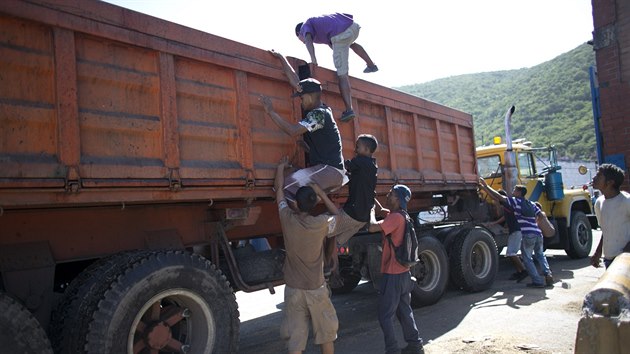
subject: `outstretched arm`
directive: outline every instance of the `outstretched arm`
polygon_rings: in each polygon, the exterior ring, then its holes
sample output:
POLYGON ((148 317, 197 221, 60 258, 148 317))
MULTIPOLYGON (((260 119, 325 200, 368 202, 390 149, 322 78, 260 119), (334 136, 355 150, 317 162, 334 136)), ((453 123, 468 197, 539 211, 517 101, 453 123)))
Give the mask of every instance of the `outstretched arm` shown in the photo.
POLYGON ((371 233, 382 232, 383 230, 380 223, 376 222, 375 220, 371 220, 368 230, 371 233))
POLYGON ((311 58, 311 63, 318 66, 316 57, 315 52, 312 35, 310 33, 306 33, 304 37, 304 42, 311 58))
POLYGON ((283 68, 283 70, 289 81, 289 82, 294 89, 299 92, 302 90, 299 84, 299 77, 295 71, 291 66, 287 60, 281 53, 277 52, 272 49, 269 52, 280 60, 283 68))
POLYGON ((325 192, 321 189, 319 185, 315 183, 310 183, 309 186, 314 190, 318 197, 322 200, 330 214, 337 215, 339 214, 339 211, 335 204, 329 199, 325 192))
POLYGON ((274 186, 276 193, 276 202, 279 203, 284 200, 284 189, 283 191, 284 183, 284 170, 288 165, 288 157, 284 156, 280 161, 278 165, 274 182, 274 186))
POLYGON ((486 181, 482 178, 479 179, 479 184, 488 194, 491 198, 502 203, 507 203, 507 197, 504 196, 500 194, 495 190, 491 187, 487 185, 486 181))
POLYGON ((308 131, 303 125, 297 123, 293 124, 289 122, 284 119, 276 112, 275 112, 270 98, 265 96, 261 95, 260 100, 266 113, 270 116, 273 121, 286 133, 293 137, 297 137, 308 131))
POLYGON ((370 221, 370 223, 368 227, 368 232, 372 233, 381 232, 383 231, 381 226, 381 222, 376 221, 375 212, 376 205, 380 208, 381 213, 389 214, 390 210, 382 207, 382 206, 379 201, 375 198, 375 204, 376 204, 371 210, 370 221))

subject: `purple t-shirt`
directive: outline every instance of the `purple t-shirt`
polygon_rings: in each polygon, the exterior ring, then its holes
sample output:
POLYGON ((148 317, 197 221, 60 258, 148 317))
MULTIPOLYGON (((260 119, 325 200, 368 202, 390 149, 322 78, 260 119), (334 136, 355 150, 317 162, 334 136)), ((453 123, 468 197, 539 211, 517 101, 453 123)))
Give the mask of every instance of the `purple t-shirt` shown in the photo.
POLYGON ((302 26, 299 34, 300 38, 304 38, 307 33, 311 34, 314 43, 332 45, 331 38, 343 32, 353 24, 353 16, 349 14, 335 13, 333 14, 325 15, 309 18, 302 26))

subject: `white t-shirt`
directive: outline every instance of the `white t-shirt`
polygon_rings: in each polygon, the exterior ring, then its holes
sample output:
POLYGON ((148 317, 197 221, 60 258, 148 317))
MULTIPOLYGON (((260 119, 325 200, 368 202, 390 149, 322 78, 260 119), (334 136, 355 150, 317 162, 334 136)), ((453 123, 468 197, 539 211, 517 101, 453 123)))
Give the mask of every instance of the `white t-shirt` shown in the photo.
POLYGON ((606 199, 603 195, 598 198, 595 204, 595 213, 602 231, 603 243, 602 253, 605 259, 612 259, 620 254, 627 243, 630 242, 630 196, 627 192, 621 191, 618 195, 612 198, 606 199))

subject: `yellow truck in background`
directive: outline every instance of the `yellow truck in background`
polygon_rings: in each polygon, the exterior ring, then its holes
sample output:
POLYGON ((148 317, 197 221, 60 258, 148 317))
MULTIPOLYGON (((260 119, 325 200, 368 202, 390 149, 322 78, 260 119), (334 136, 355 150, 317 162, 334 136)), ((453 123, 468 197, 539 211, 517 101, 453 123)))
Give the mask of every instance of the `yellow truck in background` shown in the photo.
MULTIPOLYGON (((597 221, 592 210, 591 197, 588 191, 581 189, 565 189, 562 180, 561 168, 557 162, 557 151, 554 146, 543 148, 533 148, 530 143, 520 139, 512 141, 509 127, 511 116, 513 108, 506 114, 506 141, 502 142, 496 137, 493 145, 478 147, 476 151, 478 172, 480 177, 485 179, 488 185, 497 190, 503 189, 510 195, 515 184, 527 186, 527 192, 526 198, 531 201, 540 203, 543 210, 554 225, 557 233, 552 237, 545 239, 545 247, 549 249, 564 249, 571 258, 583 258, 588 256, 592 245, 592 228, 598 228, 597 221)), ((500 241, 507 238, 506 231, 499 226, 491 228, 496 237, 498 248, 508 243, 500 241)), ((488 196, 482 196, 487 202, 492 202, 488 196)))

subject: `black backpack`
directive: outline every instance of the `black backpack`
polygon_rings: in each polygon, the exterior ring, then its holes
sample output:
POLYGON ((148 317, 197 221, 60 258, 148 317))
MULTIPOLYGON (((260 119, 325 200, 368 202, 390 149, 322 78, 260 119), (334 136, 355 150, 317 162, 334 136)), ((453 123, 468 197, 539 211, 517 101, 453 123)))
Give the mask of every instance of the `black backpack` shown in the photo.
POLYGON ((399 247, 395 247, 391 239, 391 235, 387 236, 390 246, 394 251, 398 263, 406 267, 412 267, 419 261, 418 254, 418 243, 414 226, 414 224, 407 212, 403 210, 399 210, 398 212, 404 216, 406 221, 405 225, 405 229, 403 237, 403 241, 399 247))

